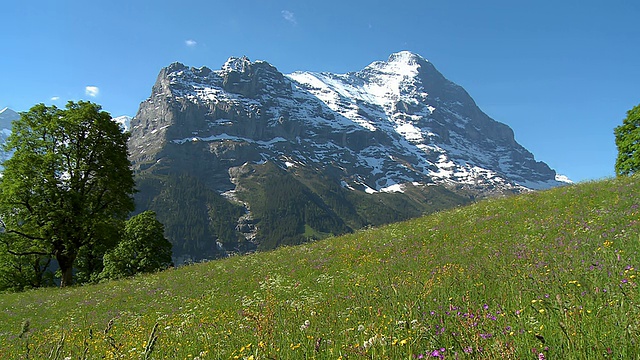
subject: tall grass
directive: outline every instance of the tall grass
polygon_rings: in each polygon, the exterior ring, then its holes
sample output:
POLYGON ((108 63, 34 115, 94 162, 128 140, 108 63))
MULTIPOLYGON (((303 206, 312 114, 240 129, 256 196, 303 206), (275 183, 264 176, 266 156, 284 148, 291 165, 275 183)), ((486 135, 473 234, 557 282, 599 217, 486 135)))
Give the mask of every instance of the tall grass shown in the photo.
POLYGON ((47 289, 0 295, 0 359, 302 359, 403 359, 426 358, 467 359, 627 359, 640 358, 640 298, 637 275, 640 257, 640 178, 634 177, 592 182, 536 193, 488 201, 418 219, 294 247, 200 264, 126 280, 68 289, 47 289))

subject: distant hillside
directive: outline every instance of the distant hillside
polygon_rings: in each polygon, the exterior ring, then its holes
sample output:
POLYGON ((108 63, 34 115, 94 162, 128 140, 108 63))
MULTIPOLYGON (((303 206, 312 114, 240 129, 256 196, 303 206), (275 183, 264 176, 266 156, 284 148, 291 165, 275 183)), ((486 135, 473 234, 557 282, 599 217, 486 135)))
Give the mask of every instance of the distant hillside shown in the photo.
POLYGON ((12 122, 19 119, 20 115, 14 111, 8 108, 3 108, 5 109, 0 110, 0 170, 2 170, 1 164, 12 156, 12 153, 7 153, 3 151, 2 147, 6 142, 11 133, 12 122))
POLYGON ((640 251, 640 177, 600 181, 483 202, 421 218, 278 250, 200 264, 131 279, 69 289, 44 289, 0 296, 0 359, 41 358, 108 358, 291 359, 310 358, 323 359, 350 358, 401 359, 423 358, 470 359, 587 359, 606 358, 631 359, 640 357, 640 293, 637 286, 640 251))

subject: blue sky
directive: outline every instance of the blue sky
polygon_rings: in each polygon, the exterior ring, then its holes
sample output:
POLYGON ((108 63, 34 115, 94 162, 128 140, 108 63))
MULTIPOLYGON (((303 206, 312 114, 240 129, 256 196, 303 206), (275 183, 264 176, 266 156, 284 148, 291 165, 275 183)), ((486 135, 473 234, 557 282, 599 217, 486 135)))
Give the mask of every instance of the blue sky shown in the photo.
POLYGON ((189 66, 219 68, 228 57, 246 55, 252 60, 267 60, 285 74, 297 70, 343 72, 356 71, 376 60, 385 60, 393 51, 410 50, 430 60, 446 77, 464 87, 485 113, 514 129, 516 140, 557 171, 579 181, 612 176, 616 153, 613 128, 621 123, 627 111, 640 102, 640 25, 640 2, 617 0, 572 0, 504 1, 500 0, 316 1, 291 0, 199 1, 132 0, 90 1, 69 0, 37 1, 8 1, 0 5, 0 108, 7 106, 17 111, 24 111, 40 101, 62 107, 69 100, 90 100, 100 104, 114 116, 135 114, 140 103, 148 97, 159 70, 177 60, 189 66))

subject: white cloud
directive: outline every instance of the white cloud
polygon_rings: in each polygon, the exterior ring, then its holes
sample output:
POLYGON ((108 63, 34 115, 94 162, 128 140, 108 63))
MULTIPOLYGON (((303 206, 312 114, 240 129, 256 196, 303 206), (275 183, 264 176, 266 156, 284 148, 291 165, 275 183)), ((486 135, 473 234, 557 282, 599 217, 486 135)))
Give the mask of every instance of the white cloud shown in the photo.
POLYGON ((54 96, 49 100, 53 101, 57 101, 61 98, 58 96, 54 96))
POLYGON ((192 39, 189 39, 185 41, 186 46, 190 47, 194 47, 198 44, 197 43, 196 41, 192 39))
POLYGON ((297 25, 297 21, 293 12, 286 10, 282 10, 281 13, 283 18, 288 21, 294 25, 297 25))
POLYGON ((98 87, 94 86, 86 86, 85 91, 85 93, 87 96, 94 97, 98 96, 100 90, 98 87))

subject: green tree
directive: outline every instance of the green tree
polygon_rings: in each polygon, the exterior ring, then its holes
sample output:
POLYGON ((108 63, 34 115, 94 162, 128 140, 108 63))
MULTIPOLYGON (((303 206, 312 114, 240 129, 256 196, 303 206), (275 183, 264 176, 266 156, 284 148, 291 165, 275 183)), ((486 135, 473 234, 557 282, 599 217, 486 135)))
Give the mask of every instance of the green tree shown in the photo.
POLYGON ((12 131, 4 150, 14 150, 13 157, 3 163, 4 169, 0 182, 0 240, 11 255, 18 256, 35 256, 54 258, 61 271, 61 287, 72 284, 74 265, 81 250, 88 251, 105 247, 104 240, 111 239, 110 234, 118 223, 123 221, 134 208, 133 195, 135 185, 127 151, 128 134, 122 132, 119 125, 98 105, 88 102, 68 102, 65 109, 39 104, 33 107, 12 124, 12 131))
POLYGON ((104 269, 101 277, 113 279, 129 276, 139 273, 147 273, 165 269, 172 265, 172 244, 164 237, 164 226, 156 218, 155 211, 146 211, 129 219, 125 225, 123 238, 116 247, 105 254, 104 259, 104 269))
POLYGON ((616 175, 620 176, 633 174, 640 170, 640 105, 636 106, 627 112, 627 117, 624 119, 623 124, 615 128, 614 132, 616 145, 618 149, 618 155, 615 166, 616 175))
POLYGON ((31 288, 35 288, 43 286, 49 286, 54 284, 53 275, 49 268, 51 261, 51 257, 36 254, 17 256, 9 252, 5 245, 0 243, 0 291, 8 290, 13 291, 20 291, 31 288))

